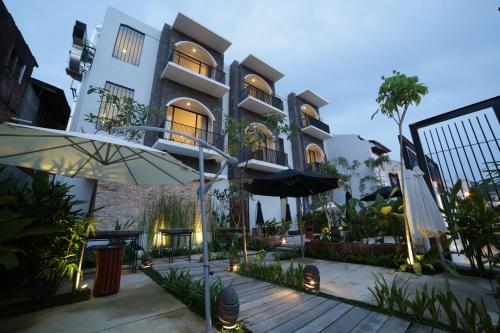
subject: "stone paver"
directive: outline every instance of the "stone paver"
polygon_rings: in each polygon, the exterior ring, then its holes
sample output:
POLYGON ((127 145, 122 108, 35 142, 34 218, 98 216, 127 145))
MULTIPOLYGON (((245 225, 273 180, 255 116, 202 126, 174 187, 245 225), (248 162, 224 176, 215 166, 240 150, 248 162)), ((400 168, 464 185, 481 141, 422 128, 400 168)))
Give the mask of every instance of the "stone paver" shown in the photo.
MULTIPOLYGON (((92 298, 88 301, 46 309, 20 316, 0 320, 0 331, 12 333, 49 333, 132 332, 201 332, 204 328, 204 320, 191 312, 186 306, 165 291, 143 273, 139 273, 122 275, 121 288, 118 293, 110 296, 98 298, 92 298)), ((87 284, 92 285, 91 280, 87 284)))

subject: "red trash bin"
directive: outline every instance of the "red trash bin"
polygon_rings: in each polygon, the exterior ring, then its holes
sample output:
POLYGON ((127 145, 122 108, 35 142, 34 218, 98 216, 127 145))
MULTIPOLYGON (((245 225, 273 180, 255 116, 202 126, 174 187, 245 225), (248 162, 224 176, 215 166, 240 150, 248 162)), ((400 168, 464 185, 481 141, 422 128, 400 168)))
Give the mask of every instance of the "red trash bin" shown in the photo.
POLYGON ((306 225, 305 228, 305 234, 307 239, 313 239, 314 236, 313 231, 313 227, 310 225, 306 225))
POLYGON ((123 252, 123 246, 107 246, 105 247, 101 247, 97 249, 97 257, 96 274, 93 289, 93 295, 98 297, 110 295, 118 292, 120 287, 121 271, 123 252))

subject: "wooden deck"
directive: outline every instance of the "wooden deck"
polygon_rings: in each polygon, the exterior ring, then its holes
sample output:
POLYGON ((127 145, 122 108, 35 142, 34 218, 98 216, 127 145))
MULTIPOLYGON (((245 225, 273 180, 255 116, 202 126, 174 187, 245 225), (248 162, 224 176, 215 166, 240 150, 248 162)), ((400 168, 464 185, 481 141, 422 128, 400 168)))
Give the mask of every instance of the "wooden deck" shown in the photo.
MULTIPOLYGON (((210 262, 211 270, 215 273, 211 277, 211 282, 220 279, 226 287, 231 285, 239 295, 240 305, 240 312, 239 319, 247 328, 256 333, 265 332, 281 333, 298 332, 308 333, 315 332, 357 332, 361 333, 378 332, 401 333, 438 333, 442 331, 418 324, 414 324, 396 317, 389 316, 322 297, 312 295, 250 278, 245 277, 226 271, 228 264, 227 260, 210 262)), ((155 259, 153 268, 163 275, 171 267, 176 267, 188 269, 194 278, 203 278, 202 264, 194 261, 190 262, 177 260, 168 264, 166 259, 155 259)))

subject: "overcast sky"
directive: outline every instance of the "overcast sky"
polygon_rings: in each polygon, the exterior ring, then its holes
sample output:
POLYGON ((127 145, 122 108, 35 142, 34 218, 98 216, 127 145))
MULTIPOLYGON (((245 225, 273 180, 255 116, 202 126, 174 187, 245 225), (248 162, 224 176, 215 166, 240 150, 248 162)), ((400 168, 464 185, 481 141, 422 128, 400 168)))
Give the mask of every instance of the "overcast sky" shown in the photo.
POLYGON ((500 22, 499 1, 480 0, 348 1, 290 0, 226 1, 222 0, 158 1, 126 1, 4 0, 36 58, 39 65, 32 76, 65 89, 71 105, 70 79, 65 73, 71 41, 72 27, 76 19, 86 23, 90 34, 93 27, 102 22, 106 8, 112 6, 159 29, 166 23, 172 24, 178 11, 182 12, 232 42, 226 54, 226 67, 234 60, 241 60, 250 52, 286 74, 277 84, 277 93, 285 98, 290 92, 300 92, 308 87, 332 103, 320 111, 323 120, 329 124, 334 134, 358 134, 368 139, 376 139, 393 150, 392 157, 397 158, 397 130, 393 122, 382 117, 369 120, 377 106, 375 102, 381 75, 390 74, 394 68, 408 75, 417 75, 429 88, 429 93, 418 107, 411 110, 407 124, 488 98, 500 95, 500 22))

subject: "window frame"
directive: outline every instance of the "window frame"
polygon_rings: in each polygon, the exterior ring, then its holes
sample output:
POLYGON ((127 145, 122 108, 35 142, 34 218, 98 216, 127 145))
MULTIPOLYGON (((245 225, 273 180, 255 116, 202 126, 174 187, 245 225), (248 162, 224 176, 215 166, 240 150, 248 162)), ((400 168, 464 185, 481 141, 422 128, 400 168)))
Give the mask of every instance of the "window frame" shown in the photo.
MULTIPOLYGON (((105 84, 104 89, 108 90, 110 95, 112 95, 116 96, 121 99, 121 98, 126 97, 134 98, 135 90, 115 83, 110 81, 106 81, 105 84), (112 89, 108 88, 109 85, 116 87, 116 88, 131 92, 131 96, 125 95, 118 96, 118 95, 114 93, 112 89)), ((108 110, 112 108, 112 106, 108 105, 102 100, 101 99, 99 108, 98 117, 100 119, 109 119, 117 116, 119 112, 112 110, 111 109, 110 115, 111 113, 111 117, 103 117, 102 112, 108 110), (109 109, 106 109, 106 107, 109 108, 109 109)))
POLYGON ((140 66, 140 61, 141 61, 145 38, 146 35, 142 32, 126 24, 120 24, 118 31, 116 35, 112 56, 114 58, 138 67, 140 66), (122 50, 127 50, 124 56, 122 50))

